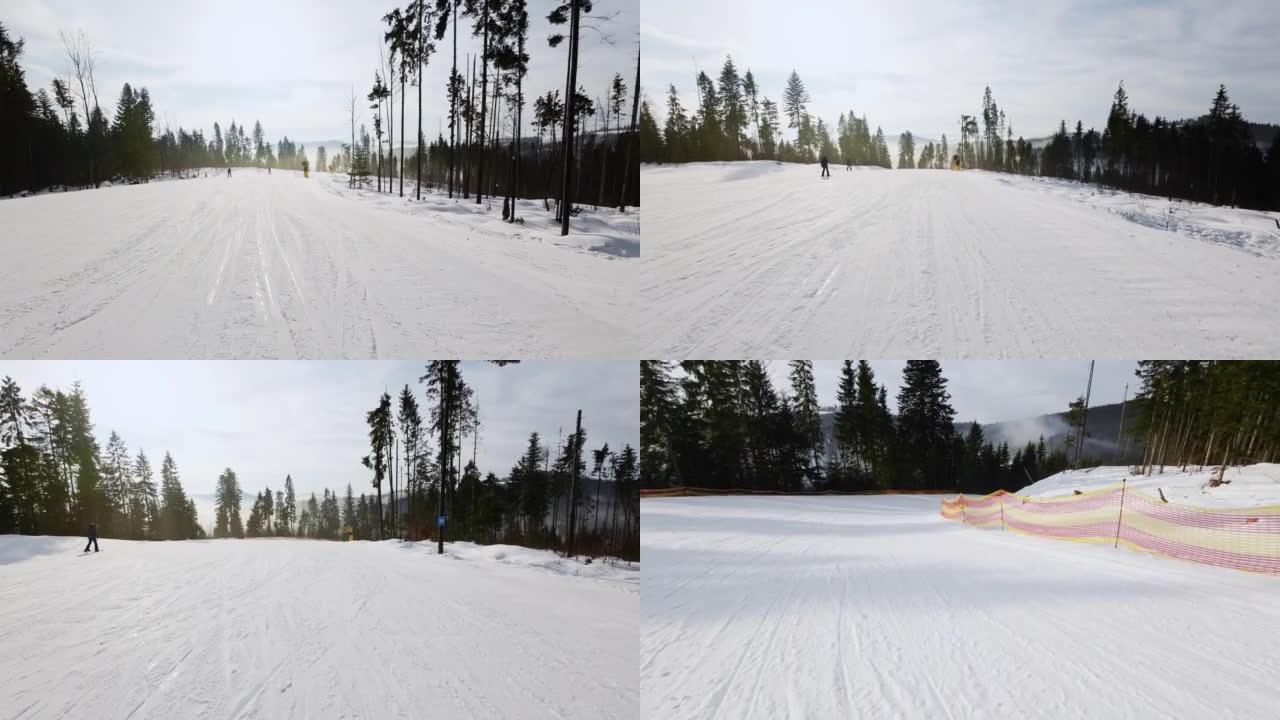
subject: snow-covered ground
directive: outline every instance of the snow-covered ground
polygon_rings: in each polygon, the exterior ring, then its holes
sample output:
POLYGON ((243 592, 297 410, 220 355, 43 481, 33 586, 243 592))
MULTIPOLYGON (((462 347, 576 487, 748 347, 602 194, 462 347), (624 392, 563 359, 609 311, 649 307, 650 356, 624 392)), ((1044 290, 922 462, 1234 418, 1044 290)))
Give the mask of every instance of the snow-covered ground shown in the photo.
POLYGON ((877 496, 664 498, 642 500, 644 575, 642 594, 641 678, 643 717, 713 720, 764 718, 1260 718, 1274 715, 1280 661, 1274 642, 1280 635, 1280 579, 1105 547, 978 530, 940 518, 938 496, 877 496))
POLYGON ((631 320, 639 239, 639 215, 586 209, 565 242, 536 203, 522 203, 523 226, 501 222, 501 198, 482 213, 473 202, 429 197, 420 204, 347 188, 341 176, 243 170, 201 178, 0 200, 3 258, 0 268, 0 355, 11 358, 70 357, 85 358, 582 357, 635 358, 638 345, 631 320))
POLYGON ((1206 466, 1204 471, 1193 465, 1184 473, 1178 465, 1168 465, 1161 474, 1157 464, 1151 475, 1135 475, 1128 466, 1104 466, 1058 473, 1018 490, 1018 495, 1040 497, 1058 497, 1098 490, 1125 480, 1129 488, 1141 490, 1154 497, 1159 489, 1170 503, 1207 508, 1239 508, 1280 506, 1280 464, 1269 463, 1227 468, 1223 476, 1223 484, 1211 488, 1210 481, 1218 476, 1218 466, 1206 466))
POLYGON ((638 570, 595 563, 592 578, 550 571, 549 553, 525 550, 502 560, 469 547, 450 547, 446 556, 436 556, 435 545, 271 539, 140 543, 104 539, 101 553, 82 555, 83 538, 0 536, 0 716, 8 719, 97 718, 634 718, 639 701, 636 657, 639 604, 638 570))
POLYGON ((639 332, 645 357, 1125 357, 1271 357, 1280 353, 1275 317, 1280 297, 1280 214, 1238 210, 1100 190, 1091 186, 990 173, 833 168, 831 179, 820 179, 817 166, 750 162, 643 167, 641 177, 647 211, 647 244, 640 266, 639 332))

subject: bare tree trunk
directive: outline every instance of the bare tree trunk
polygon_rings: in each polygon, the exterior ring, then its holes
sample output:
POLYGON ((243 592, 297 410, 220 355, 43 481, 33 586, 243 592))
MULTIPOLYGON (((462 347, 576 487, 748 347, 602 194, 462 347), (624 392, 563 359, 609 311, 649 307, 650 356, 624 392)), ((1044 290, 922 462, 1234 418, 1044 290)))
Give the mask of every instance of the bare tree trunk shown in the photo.
MULTIPOLYGON (((638 144, 637 121, 640 98, 640 52, 637 48, 637 59, 629 142, 627 146, 622 186, 619 201, 619 212, 626 212, 627 195, 630 184, 630 175, 633 150, 638 144)), ((757 149, 759 149, 759 126, 757 117, 757 149)))
POLYGON ((356 153, 355 136, 354 131, 356 114, 355 113, 356 99, 354 93, 353 87, 350 102, 350 112, 351 134, 352 139, 348 161, 349 183, 349 187, 355 187, 354 158, 356 153))
POLYGON ((450 120, 450 131, 451 129, 448 178, 448 191, 450 199, 454 197, 455 173, 455 158, 457 147, 457 98, 452 91, 454 80, 457 76, 457 0, 453 0, 452 4, 453 16, 453 58, 452 73, 449 80, 451 109, 450 120))
MULTIPOLYGON (((517 67, 516 74, 516 107, 513 113, 513 152, 511 164, 511 177, 506 195, 510 203, 510 209, 509 222, 514 223, 516 219, 516 201, 519 196, 518 186, 520 173, 521 153, 521 143, 523 106, 522 79, 523 72, 517 67)), ((524 46, 524 36, 519 37, 518 53, 523 54, 524 46)))
POLYGON ((1142 474, 1149 476, 1154 456, 1155 450, 1154 431, 1157 423, 1153 423, 1149 426, 1146 446, 1144 452, 1142 474))
POLYGON ((1161 438, 1159 442, 1159 461, 1160 469, 1159 474, 1163 474, 1165 469, 1165 456, 1166 444, 1169 421, 1169 416, 1172 411, 1166 410, 1164 421, 1161 433, 1161 438))
POLYGON ((561 236, 567 236, 569 232, 569 222, 573 204, 573 197, 572 193, 574 177, 573 149, 575 109, 575 99, 577 84, 578 43, 580 16, 580 0, 570 0, 572 6, 566 95, 564 121, 564 164, 560 211, 561 236))
POLYGON ((405 95, 405 77, 403 72, 401 75, 401 93, 402 97, 401 110, 401 125, 402 129, 401 140, 401 151, 398 165, 399 171, 399 195, 402 199, 404 195, 403 180, 404 182, 404 169, 405 127, 404 116, 407 99, 405 95))
MULTIPOLYGON (((601 155, 600 176, 598 186, 598 195, 596 203, 594 207, 598 210, 599 206, 603 205, 605 184, 605 179, 607 171, 607 163, 608 151, 607 147, 601 147, 601 143, 597 142, 596 146, 601 155)), ((603 122, 604 128, 603 137, 605 137, 607 144, 608 128, 608 113, 606 104, 603 116, 603 122)))
POLYGON ((464 199, 470 199, 470 183, 474 161, 473 111, 474 103, 474 56, 469 59, 471 67, 467 89, 466 148, 463 156, 464 164, 462 172, 462 181, 461 186, 464 199))
MULTIPOLYGON (((415 195, 417 200, 421 200, 421 177, 422 157, 424 153, 422 129, 422 88, 424 83, 423 72, 424 43, 422 35, 423 0, 419 0, 417 39, 415 43, 417 64, 418 103, 416 169, 416 190, 415 195)), ((456 64, 456 45, 455 47, 455 66, 456 64)), ((450 157, 452 162, 452 151, 450 157)))
POLYGON ((395 75, 394 66, 394 51, 388 57, 388 81, 387 85, 389 106, 388 121, 388 195, 393 192, 392 180, 395 175, 394 146, 394 79, 395 75))
POLYGON ((498 138, 500 137, 499 126, 501 114, 500 109, 500 76, 495 67, 495 81, 492 105, 492 116, 488 123, 488 129, 486 144, 482 151, 482 163, 489 169, 490 187, 488 195, 492 198, 496 196, 497 178, 497 170, 493 166, 493 159, 487 151, 491 148, 498 149, 498 138))
POLYGON ((568 461, 570 465, 569 512, 569 519, 566 544, 566 556, 573 557, 575 536, 577 532, 576 493, 576 484, 578 476, 578 458, 580 450, 579 445, 581 441, 581 409, 577 414, 576 428, 568 461))
POLYGON ((480 97, 481 104, 479 121, 480 157, 476 169, 477 175, 475 204, 481 204, 483 194, 485 142, 486 138, 487 72, 489 49, 489 24, 490 0, 482 0, 484 9, 482 14, 483 34, 481 59, 482 73, 482 81, 480 97))

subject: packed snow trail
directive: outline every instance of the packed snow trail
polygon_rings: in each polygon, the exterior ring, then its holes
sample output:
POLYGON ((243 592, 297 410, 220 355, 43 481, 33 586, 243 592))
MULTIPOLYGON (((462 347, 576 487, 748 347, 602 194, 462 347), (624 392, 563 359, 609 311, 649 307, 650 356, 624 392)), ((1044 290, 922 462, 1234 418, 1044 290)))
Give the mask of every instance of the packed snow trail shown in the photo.
POLYGON ((665 498, 642 500, 644 577, 642 590, 641 681, 643 717, 705 720, 799 718, 1152 718, 1267 717, 1274 714, 1280 659, 1274 641, 1280 634, 1280 578, 1218 568, 1107 547, 978 530, 940 519, 938 496, 665 498))
POLYGON ((479 216, 470 208, 418 217, 333 192, 331 177, 320 174, 304 181, 300 173, 238 170, 233 175, 0 200, 5 257, 0 269, 0 356, 11 358, 174 358, 635 357, 630 318, 633 261, 544 241, 524 228, 503 224, 499 208, 479 216))
POLYGON ((641 260, 639 331, 643 357, 1143 357, 1273 357, 1280 353, 1274 313, 1280 305, 1280 215, 1178 203, 1169 230, 1154 227, 1168 208, 1168 200, 1100 191, 1092 187, 989 173, 835 168, 830 179, 820 179, 817 166, 748 162, 645 167, 641 174, 647 210, 646 247, 641 260))
POLYGON ((434 555, 435 544, 347 543, 278 539, 140 543, 103 539, 100 553, 81 554, 84 539, 0 536, 0 716, 12 720, 65 718, 400 718, 633 718, 639 701, 637 667, 638 581, 576 577, 497 561, 434 555))

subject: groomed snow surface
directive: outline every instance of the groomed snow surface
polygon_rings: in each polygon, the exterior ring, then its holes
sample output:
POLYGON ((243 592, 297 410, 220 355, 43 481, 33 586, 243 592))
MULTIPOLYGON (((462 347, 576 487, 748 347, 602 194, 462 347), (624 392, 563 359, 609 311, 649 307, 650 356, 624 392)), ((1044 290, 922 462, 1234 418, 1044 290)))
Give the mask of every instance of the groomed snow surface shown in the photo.
POLYGON ((484 203, 425 194, 422 202, 346 187, 345 176, 235 169, 231 178, 214 170, 206 177, 0 200, 4 261, 0 268, 0 356, 12 358, 176 358, 601 357, 634 358, 637 345, 630 320, 640 233, 638 212, 585 208, 564 239, 539 201, 519 202, 525 225, 503 223, 501 197, 484 203))
POLYGON ((13 720, 68 718, 263 718, 634 718, 639 701, 635 633, 639 616, 639 565, 573 564, 547 552, 502 546, 449 545, 445 556, 436 556, 434 543, 344 543, 281 539, 157 542, 101 541, 102 552, 82 554, 83 538, 0 536, 0 717, 13 720))
POLYGON ((1211 567, 1141 553, 972 528, 940 518, 938 496, 898 496, 662 498, 642 500, 644 576, 642 595, 641 678, 643 717, 708 720, 798 718, 1273 718, 1280 661, 1274 641, 1280 634, 1280 578, 1211 567))
POLYGON ((647 241, 641 267, 639 331, 645 357, 1079 357, 1273 357, 1280 353, 1275 317, 1280 298, 1280 213, 1239 210, 1110 191, 1077 183, 974 171, 854 169, 833 166, 830 179, 820 179, 818 166, 759 162, 645 166, 640 173, 648 212, 647 241))

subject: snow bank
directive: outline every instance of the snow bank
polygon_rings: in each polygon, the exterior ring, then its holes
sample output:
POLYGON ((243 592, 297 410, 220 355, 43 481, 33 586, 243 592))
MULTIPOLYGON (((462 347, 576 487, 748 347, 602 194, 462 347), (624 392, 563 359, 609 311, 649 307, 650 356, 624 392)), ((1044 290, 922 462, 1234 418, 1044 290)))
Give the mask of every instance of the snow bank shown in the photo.
POLYGON ((648 217, 646 248, 639 267, 641 354, 650 357, 1070 357, 1274 357, 1280 354, 1280 335, 1273 330, 1280 301, 1280 215, 1178 202, 1170 220, 1167 200, 1097 190, 1090 186, 976 171, 856 169, 832 168, 831 178, 821 179, 818 166, 758 162, 646 166, 640 171, 648 217))
POLYGON ((1134 475, 1130 467, 1106 466, 1058 473, 1023 488, 1016 494, 1047 498, 1071 495, 1076 491, 1085 492, 1099 489, 1127 480, 1128 487, 1141 490, 1156 498, 1159 490, 1170 503, 1201 507, 1238 508, 1280 506, 1280 464, 1255 464, 1241 467, 1229 467, 1224 474, 1224 484, 1212 488, 1209 483, 1218 473, 1217 465, 1201 470, 1191 468, 1184 472, 1177 466, 1166 466, 1166 472, 1143 476, 1134 475))
POLYGON ((1206 566, 1103 546, 1042 540, 1007 532, 980 532, 938 516, 939 496, 874 496, 661 498, 641 501, 644 568, 640 663, 642 717, 676 720, 808 718, 1110 718, 1258 718, 1273 716, 1280 662, 1274 639, 1280 636, 1280 578, 1206 566))
POLYGON ((0 717, 28 720, 83 718, 271 720, 321 718, 635 718, 640 699, 635 659, 640 590, 633 583, 592 582, 499 562, 424 561, 425 556, 399 550, 396 543, 306 541, 285 538, 172 542, 101 541, 101 553, 82 553, 84 539, 0 536, 0 717))
POLYGON ((1136 193, 1123 192, 1080 182, 1050 178, 1032 178, 1009 176, 998 176, 1001 182, 1059 197, 1064 200, 1111 213, 1142 226, 1175 233, 1197 240, 1243 251, 1261 257, 1280 259, 1280 212, 1247 210, 1136 193))
MULTIPOLYGON (((471 542, 445 542, 445 556, 459 560, 477 562, 497 562, 512 566, 536 569, 556 574, 612 581, 638 586, 640 582, 640 563, 608 558, 595 559, 588 563, 585 558, 570 559, 550 550, 540 550, 505 544, 482 545, 471 542)), ((431 554, 437 554, 437 544, 433 541, 422 541, 410 544, 414 549, 431 554)))
POLYGON ((517 217, 525 219, 523 224, 504 223, 501 215, 504 198, 488 197, 478 206, 472 198, 449 198, 446 192, 424 189, 422 201, 414 199, 410 183, 406 182, 405 197, 400 198, 398 181, 393 194, 363 188, 349 189, 347 175, 323 173, 313 176, 324 181, 328 190, 342 197, 357 199, 375 206, 426 218, 436 222, 452 218, 458 222, 473 223, 483 222, 486 230, 509 234, 515 238, 599 253, 620 258, 634 258, 640 255, 640 214, 638 206, 622 214, 613 208, 593 208, 589 205, 582 205, 580 214, 571 219, 571 227, 569 236, 560 237, 560 225, 554 219, 554 211, 548 212, 539 200, 517 199, 517 217))

